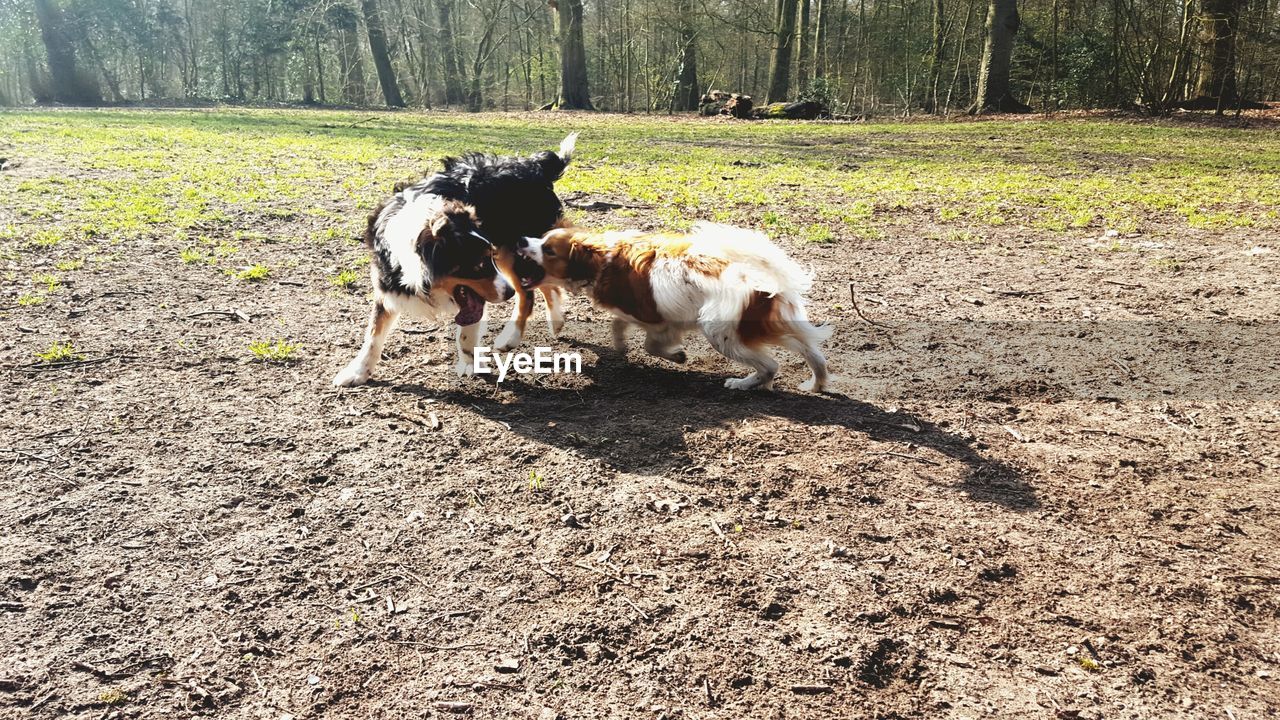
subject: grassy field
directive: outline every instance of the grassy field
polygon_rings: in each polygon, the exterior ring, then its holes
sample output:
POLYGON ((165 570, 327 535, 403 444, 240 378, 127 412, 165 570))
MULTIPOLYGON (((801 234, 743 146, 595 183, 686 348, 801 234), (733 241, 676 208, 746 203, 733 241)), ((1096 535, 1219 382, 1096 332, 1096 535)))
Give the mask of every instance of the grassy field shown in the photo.
POLYGON ((220 109, 0 112, 0 317, 8 330, 0 344, 0 523, 9 529, 0 557, 0 717, 423 717, 640 718, 1263 717, 1279 706, 1280 418, 1275 320, 1280 314, 1280 131, 1082 118, 891 124, 808 124, 558 113, 461 115, 220 109), (572 205, 609 200, 611 209, 570 211, 583 225, 671 229, 705 218, 765 229, 817 275, 811 312, 837 329, 828 346, 838 393, 821 397, 791 391, 805 375, 797 358, 786 357, 777 393, 730 394, 722 385, 730 365, 696 339, 687 366, 610 351, 604 316, 577 298, 563 338, 533 328, 530 341, 581 350, 584 374, 495 382, 452 376, 452 328, 414 321, 392 339, 371 385, 338 392, 329 380, 355 353, 368 304, 367 259, 358 241, 367 213, 397 182, 434 169, 442 155, 470 150, 525 153, 554 147, 568 131, 581 131, 577 157, 557 189, 572 205))

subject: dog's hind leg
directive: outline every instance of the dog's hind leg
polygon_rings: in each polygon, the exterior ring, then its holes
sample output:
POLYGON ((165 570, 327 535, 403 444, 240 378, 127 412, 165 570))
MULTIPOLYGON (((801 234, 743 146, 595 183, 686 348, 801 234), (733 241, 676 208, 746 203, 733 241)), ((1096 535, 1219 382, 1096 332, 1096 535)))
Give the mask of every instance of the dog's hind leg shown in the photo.
POLYGON ((333 384, 338 387, 347 387, 361 385, 367 382, 375 366, 379 362, 385 341, 398 319, 399 313, 386 307, 380 298, 375 301, 365 334, 362 346, 356 357, 341 371, 333 378, 333 384))
POLYGON ((563 329, 565 322, 565 316, 563 308, 563 291, 557 287, 543 285, 539 289, 543 296, 546 304, 547 319, 550 331, 553 336, 558 336, 563 329))
POLYGON ((646 328, 645 350, 650 354, 659 357, 681 364, 687 362, 687 355, 681 343, 683 332, 672 325, 663 325, 652 329, 646 328))
POLYGON ((711 322, 702 324, 703 333, 714 348, 727 357, 752 367, 755 371, 745 378, 730 378, 725 381, 725 388, 747 390, 759 387, 770 390, 779 367, 778 363, 767 350, 748 346, 742 342, 734 326, 724 322, 711 322))
POLYGON ((824 355, 815 342, 808 337, 797 335, 782 337, 781 342, 789 349, 801 355, 809 366, 813 374, 811 378, 800 385, 799 389, 805 392, 815 392, 820 393, 824 391, 829 378, 826 359, 824 355))
POLYGON ((458 355, 455 370, 459 376, 474 375, 474 352, 479 340, 483 336, 486 326, 486 321, 482 318, 479 322, 466 326, 459 326, 456 338, 458 355))

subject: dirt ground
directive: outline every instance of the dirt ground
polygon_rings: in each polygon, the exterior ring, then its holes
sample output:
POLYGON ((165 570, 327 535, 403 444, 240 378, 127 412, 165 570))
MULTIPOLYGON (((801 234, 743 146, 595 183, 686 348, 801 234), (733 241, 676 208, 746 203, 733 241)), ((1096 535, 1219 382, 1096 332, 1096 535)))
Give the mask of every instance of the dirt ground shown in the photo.
MULTIPOLYGON (((0 459, 0 717, 493 718, 1262 718, 1280 715, 1280 405, 1276 395, 1280 240, 1248 231, 1171 231, 1157 239, 1186 259, 1174 274, 1132 253, 1097 252, 1098 237, 1067 238, 1051 264, 1027 250, 1043 233, 1008 224, 978 246, 929 240, 931 218, 920 213, 881 239, 788 248, 817 272, 812 314, 838 328, 829 348, 838 393, 812 397, 794 389, 807 376, 798 358, 786 354, 778 391, 740 394, 721 387, 733 367, 694 337, 687 368, 644 356, 635 337, 627 360, 607 351, 608 322, 579 298, 558 341, 537 317, 529 341, 582 352, 584 374, 513 378, 502 384, 452 375, 452 328, 412 322, 394 336, 371 386, 338 392, 329 380, 354 354, 367 309, 362 293, 334 293, 325 277, 351 247, 314 247, 293 267, 296 245, 264 245, 262 259, 289 269, 267 284, 208 283, 209 267, 178 264, 168 243, 121 244, 122 260, 77 276, 69 291, 38 307, 16 307, 5 290, 0 459), (244 352, 246 333, 270 334, 278 324, 307 351, 294 363, 257 363, 244 352), (31 354, 67 337, 93 353, 76 365, 34 366, 31 354)), ((578 212, 584 222, 646 224, 645 212, 578 212)), ((34 160, 12 172, 44 173, 34 160)))

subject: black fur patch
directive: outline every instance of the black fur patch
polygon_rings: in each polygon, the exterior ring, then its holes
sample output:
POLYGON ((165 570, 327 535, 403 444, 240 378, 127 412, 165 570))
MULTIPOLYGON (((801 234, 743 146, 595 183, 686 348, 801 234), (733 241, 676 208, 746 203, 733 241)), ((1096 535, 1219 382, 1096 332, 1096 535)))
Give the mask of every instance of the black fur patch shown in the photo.
POLYGON ((371 253, 381 291, 404 293, 400 269, 391 264, 388 252, 380 241, 378 218, 385 214, 388 219, 403 209, 408 199, 421 194, 432 194, 473 207, 479 226, 472 223, 470 217, 451 216, 449 237, 432 239, 430 227, 423 228, 417 248, 427 267, 427 281, 447 275, 466 278, 487 279, 495 276, 496 270, 489 258, 490 246, 469 233, 475 229, 496 246, 513 248, 518 238, 542 236, 562 218, 563 206, 552 185, 563 175, 566 165, 557 153, 546 151, 527 158, 504 157, 481 153, 445 158, 442 171, 411 185, 396 184, 396 193, 370 215, 364 240, 371 253))

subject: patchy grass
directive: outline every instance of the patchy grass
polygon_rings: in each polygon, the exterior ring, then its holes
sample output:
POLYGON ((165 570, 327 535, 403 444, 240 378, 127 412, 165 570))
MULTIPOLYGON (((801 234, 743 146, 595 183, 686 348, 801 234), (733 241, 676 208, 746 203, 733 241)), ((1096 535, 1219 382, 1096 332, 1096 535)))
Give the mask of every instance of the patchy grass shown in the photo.
MULTIPOLYGON (((579 159, 558 187, 565 193, 582 192, 653 205, 658 222, 679 230, 698 218, 762 226, 775 236, 802 242, 833 242, 890 236, 904 217, 925 218, 966 233, 999 226, 1023 226, 1055 234, 1112 230, 1170 234, 1186 228, 1280 228, 1280 136, 1256 131, 1089 119, 900 124, 735 123, 581 114, 452 115, 433 113, 357 114, 342 111, 224 110, 215 113, 192 111, 55 112, 27 111, 0 114, 0 135, 15 144, 15 154, 50 158, 52 167, 80 167, 93 181, 59 176, 25 179, 5 187, 14 212, 0 236, 25 237, 33 247, 50 247, 77 237, 113 243, 144 236, 171 239, 177 230, 207 233, 197 244, 219 258, 234 255, 238 245, 279 242, 349 245, 359 234, 360 214, 378 201, 395 181, 416 175, 435 158, 469 149, 524 153, 554 146, 568 129, 582 131, 579 159)), ((625 213, 598 222, 615 224, 625 213)))
POLYGON ((227 270, 227 273, 241 281, 252 282, 260 282, 266 279, 270 276, 271 272, 270 268, 261 264, 254 264, 254 265, 241 268, 237 270, 227 270))
POLYGON ((191 247, 180 250, 180 259, 185 264, 211 263, 213 260, 208 252, 200 248, 191 247))
POLYGON ((83 267, 85 263, 84 258, 77 258, 73 259, 60 261, 54 264, 56 269, 63 272, 69 272, 77 270, 83 267))
POLYGON ((344 291, 350 291, 355 288, 360 279, 361 275, 354 269, 344 269, 329 278, 330 282, 336 287, 344 291))
POLYGON ((43 285, 48 293, 53 293, 58 291, 61 287, 61 282, 56 276, 48 273, 39 273, 32 276, 32 281, 37 284, 43 285))
POLYGON ((63 234, 57 229, 41 229, 32 234, 30 241, 30 245, 39 248, 50 248, 56 246, 62 242, 64 238, 63 234))
POLYGON ((55 342, 46 350, 35 354, 36 358, 42 363, 54 363, 71 361, 83 359, 83 355, 75 351, 73 344, 69 341, 63 342, 55 342))
POLYGON ((297 345, 288 342, 282 339, 264 340, 253 342, 249 345, 249 349, 257 361, 266 362, 287 362, 295 360, 297 353, 301 348, 297 345))

